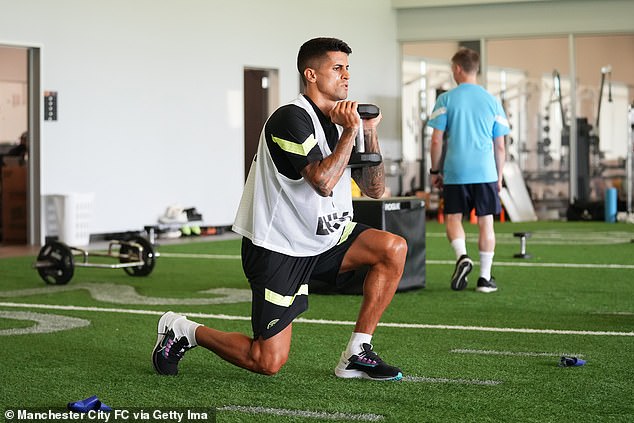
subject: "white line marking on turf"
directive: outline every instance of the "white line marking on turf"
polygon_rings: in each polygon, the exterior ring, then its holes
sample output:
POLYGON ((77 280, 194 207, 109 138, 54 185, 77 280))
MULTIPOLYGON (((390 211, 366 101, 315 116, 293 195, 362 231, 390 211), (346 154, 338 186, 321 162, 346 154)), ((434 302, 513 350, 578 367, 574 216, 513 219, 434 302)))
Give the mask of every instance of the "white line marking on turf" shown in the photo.
MULTIPOLYGON (((105 308, 99 307, 90 307, 67 305, 58 305, 36 304, 20 303, 0 302, 0 306, 28 308, 79 311, 84 311, 105 312, 127 314, 150 315, 164 315, 164 311, 133 309, 105 308)), ((220 314, 190 313, 185 313, 187 316, 225 320, 239 320, 250 321, 250 317, 242 316, 235 316, 220 314)))
POLYGON ((503 383, 502 381, 488 380, 464 379, 437 378, 427 377, 409 376, 405 376, 401 379, 405 382, 432 383, 453 383, 458 384, 481 385, 487 385, 491 386, 498 385, 503 383))
MULTIPOLYGON (((569 263, 546 263, 512 262, 506 262, 496 261, 494 266, 519 267, 534 267, 557 268, 579 268, 602 269, 634 269, 634 265, 620 264, 593 264, 585 263, 587 264, 569 263)), ((427 260, 425 264, 444 264, 455 265, 455 261, 447 260, 427 260)), ((476 260, 473 264, 479 264, 476 260)))
POLYGON ((5 336, 29 334, 44 333, 50 333, 88 326, 91 322, 88 320, 72 317, 31 312, 9 311, 0 311, 0 318, 7 319, 12 319, 24 321, 32 321, 37 323, 33 326, 22 328, 15 328, 0 330, 0 336, 5 336))
POLYGON ((272 408, 256 406, 237 406, 229 405, 217 408, 218 411, 226 411, 239 412, 253 414, 267 414, 279 416, 284 416, 321 419, 330 420, 359 421, 380 421, 384 419, 384 416, 375 414, 358 414, 335 412, 336 413, 324 412, 319 412, 304 410, 296 410, 272 408))
MULTIPOLYGON (((571 330, 539 329, 521 328, 503 328, 472 326, 450 325, 432 325, 418 324, 396 323, 379 323, 379 326, 405 328, 430 329, 465 330, 470 331, 499 332, 522 333, 548 334, 569 335, 613 336, 634 336, 634 332, 591 331, 571 330)), ((349 322, 350 324, 354 324, 354 322, 349 322)))
MULTIPOLYGON (((387 323, 381 322, 378 326, 387 327, 413 329, 430 329, 453 330, 476 331, 489 332, 522 333, 568 335, 611 336, 617 336, 634 337, 634 332, 583 331, 575 330, 538 329, 522 328, 506 328, 471 326, 451 325, 437 325, 402 323, 387 323)), ((38 308, 40 309, 63 310, 107 312, 129 314, 152 315, 163 315, 163 311, 133 309, 103 308, 99 307, 90 307, 67 305, 58 305, 0 302, 0 307, 38 308)), ((250 316, 236 316, 221 314, 193 313, 182 312, 182 314, 192 317, 226 320, 233 320, 250 321, 250 316)), ((355 321, 346 321, 315 319, 296 318, 293 322, 302 323, 347 326, 355 326, 355 321)))
POLYGON ((45 294, 48 295, 78 290, 87 290, 94 299, 101 302, 130 305, 146 306, 167 305, 196 305, 229 304, 243 302, 251 302, 252 293, 250 289, 222 288, 215 288, 201 291, 197 293, 216 295, 212 298, 170 298, 150 297, 139 294, 135 286, 107 283, 82 283, 59 286, 48 285, 44 287, 9 291, 0 291, 0 297, 11 298, 45 294))
MULTIPOLYGON (((572 263, 546 263, 524 262, 505 262, 496 261, 495 266, 524 267, 535 267, 558 268, 585 268, 608 269, 634 269, 634 265, 622 264, 592 264, 586 263, 582 264, 572 263)), ((161 257, 174 258, 210 259, 233 259, 237 260, 241 259, 240 255, 227 255, 174 253, 161 253, 161 257)), ((455 261, 449 260, 427 260, 425 264, 440 265, 455 265, 455 261)), ((475 260, 473 264, 478 264, 475 260)))
MULTIPOLYGON (((588 244, 588 245, 600 243, 605 244, 611 244, 630 243, 632 238, 632 232, 562 232, 560 233, 543 231, 533 232, 529 239, 531 244, 538 245, 573 245, 588 244)), ((499 244, 513 244, 518 243, 518 238, 510 233, 497 233, 496 237, 499 244)), ((446 233, 429 232, 425 233, 428 238, 446 238, 446 233)))
POLYGON ((518 352, 506 351, 486 350, 464 349, 453 349, 449 351, 452 353, 468 354, 489 355, 517 356, 538 357, 551 357, 572 356, 583 357, 583 354, 565 353, 557 353, 535 352, 518 352))
POLYGON ((622 315, 629 316, 634 315, 634 312, 616 311, 610 312, 612 311, 601 311, 597 312, 594 312, 590 314, 603 315, 622 315))
POLYGON ((160 256, 161 258, 165 257, 170 258, 182 258, 205 259, 233 259, 240 260, 242 256, 238 255, 232 255, 210 254, 183 253, 162 253, 161 251, 160 256))

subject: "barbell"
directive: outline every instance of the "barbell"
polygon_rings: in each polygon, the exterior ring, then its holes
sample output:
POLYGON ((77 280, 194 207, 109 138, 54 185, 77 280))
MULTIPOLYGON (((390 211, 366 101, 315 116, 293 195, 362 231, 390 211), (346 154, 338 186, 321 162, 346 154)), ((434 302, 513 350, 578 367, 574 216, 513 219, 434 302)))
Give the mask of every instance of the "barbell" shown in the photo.
POLYGON ((93 252, 69 246, 62 242, 54 240, 47 242, 40 250, 36 261, 33 266, 38 272, 41 278, 48 284, 66 284, 73 278, 75 267, 90 267, 99 268, 122 269, 131 276, 147 276, 153 271, 158 254, 148 240, 140 236, 134 236, 127 240, 116 240, 110 241, 107 253, 93 252), (114 258, 119 262, 112 264, 88 262, 89 256, 114 258), (81 260, 76 260, 76 257, 81 257, 81 260))

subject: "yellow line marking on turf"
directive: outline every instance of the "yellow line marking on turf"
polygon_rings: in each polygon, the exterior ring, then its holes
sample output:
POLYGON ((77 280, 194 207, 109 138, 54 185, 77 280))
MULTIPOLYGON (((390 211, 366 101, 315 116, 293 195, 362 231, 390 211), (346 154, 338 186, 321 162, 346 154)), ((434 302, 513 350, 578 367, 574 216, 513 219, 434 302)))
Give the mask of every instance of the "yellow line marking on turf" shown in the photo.
MULTIPOLYGON (((387 327, 409 329, 433 329, 512 333, 552 334, 557 335, 614 336, 634 337, 634 332, 589 331, 573 330, 540 329, 522 328, 505 328, 455 325, 438 325, 403 323, 389 323, 381 322, 378 326, 387 327)), ((133 309, 127 309, 92 307, 65 305, 36 304, 22 303, 0 302, 0 307, 11 307, 79 311, 110 312, 115 313, 149 315, 163 315, 163 311, 133 309)), ((249 321, 252 319, 248 316, 236 316, 221 314, 193 313, 179 312, 182 314, 192 317, 226 320, 234 320, 249 321)), ((355 321, 345 321, 314 319, 296 318, 293 323, 302 323, 347 326, 355 326, 355 321)))

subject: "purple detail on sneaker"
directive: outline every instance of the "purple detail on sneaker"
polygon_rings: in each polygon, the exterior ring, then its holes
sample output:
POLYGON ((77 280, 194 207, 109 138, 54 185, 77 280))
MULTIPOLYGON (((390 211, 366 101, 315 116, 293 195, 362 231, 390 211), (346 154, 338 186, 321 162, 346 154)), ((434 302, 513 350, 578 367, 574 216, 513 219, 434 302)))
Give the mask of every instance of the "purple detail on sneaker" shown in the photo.
POLYGON ((168 358, 170 350, 174 342, 174 340, 170 338, 166 340, 168 341, 167 342, 162 352, 163 357, 168 358))
POLYGON ((361 357, 357 359, 363 364, 370 365, 375 365, 378 363, 374 360, 372 360, 365 357, 361 357))

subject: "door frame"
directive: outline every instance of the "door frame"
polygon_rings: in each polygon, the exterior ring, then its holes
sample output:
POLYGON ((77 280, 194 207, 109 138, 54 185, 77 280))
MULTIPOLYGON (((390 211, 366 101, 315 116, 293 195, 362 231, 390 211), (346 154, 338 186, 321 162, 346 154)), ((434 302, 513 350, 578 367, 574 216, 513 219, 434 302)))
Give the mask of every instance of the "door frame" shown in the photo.
POLYGON ((41 64, 42 46, 35 43, 19 43, 0 40, 0 47, 21 48, 25 49, 27 54, 27 113, 28 151, 29 156, 27 174, 27 245, 41 245, 42 241, 41 182, 41 120, 42 106, 40 101, 41 97, 41 64))
POLYGON ((272 68, 261 68, 249 66, 244 66, 243 71, 244 109, 244 176, 246 180, 253 158, 253 154, 257 152, 257 148, 259 141, 259 134, 264 124, 272 112, 279 107, 279 70, 272 68), (249 92, 247 84, 247 74, 253 73, 267 79, 267 87, 262 86, 262 91, 257 93, 249 92), (254 117, 253 112, 258 109, 263 110, 260 116, 254 117), (262 102, 253 109, 249 110, 254 101, 262 102), (251 137, 246 134, 258 133, 258 137, 251 137))

